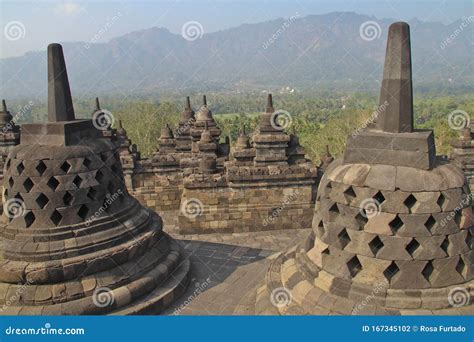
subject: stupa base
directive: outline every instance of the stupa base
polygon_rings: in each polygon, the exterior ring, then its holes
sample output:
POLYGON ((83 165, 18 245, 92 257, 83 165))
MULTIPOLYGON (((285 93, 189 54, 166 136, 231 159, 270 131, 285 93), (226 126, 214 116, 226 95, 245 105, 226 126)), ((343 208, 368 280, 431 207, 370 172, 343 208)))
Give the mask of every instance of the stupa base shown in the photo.
MULTIPOLYGON (((444 289, 434 289, 433 291, 445 292, 455 289, 463 289, 468 292, 464 302, 456 302, 456 296, 452 299, 455 303, 445 308, 433 308, 428 306, 442 305, 449 301, 448 296, 432 297, 425 308, 420 300, 419 308, 410 303, 415 303, 409 296, 390 299, 394 303, 408 306, 404 308, 396 307, 381 304, 388 301, 383 289, 379 289, 374 285, 372 295, 362 295, 356 291, 357 285, 354 284, 352 289, 348 289, 337 283, 337 279, 324 272, 308 258, 306 249, 301 246, 296 246, 279 255, 271 264, 267 272, 264 284, 249 292, 235 310, 234 314, 241 315, 474 315, 474 308, 472 298, 474 298, 474 281, 444 289), (348 296, 336 295, 342 293, 347 292, 348 296)), ((422 290, 405 290, 418 295, 422 290)))

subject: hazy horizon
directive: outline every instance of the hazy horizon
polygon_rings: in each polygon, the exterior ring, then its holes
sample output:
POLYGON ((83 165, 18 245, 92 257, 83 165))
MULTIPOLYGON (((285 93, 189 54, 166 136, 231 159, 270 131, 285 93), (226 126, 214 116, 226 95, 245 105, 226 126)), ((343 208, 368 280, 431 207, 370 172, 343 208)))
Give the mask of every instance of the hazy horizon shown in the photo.
POLYGON ((448 1, 434 0, 421 0, 415 1, 401 0, 396 3, 370 0, 356 1, 345 0, 319 1, 304 0, 296 1, 285 0, 275 1, 231 1, 225 0, 203 1, 141 1, 137 2, 127 1, 60 1, 45 0, 32 2, 21 1, 0 1, 1 10, 0 21, 4 33, 0 39, 1 49, 0 58, 20 56, 32 50, 44 50, 49 42, 72 42, 76 41, 102 43, 131 32, 157 27, 163 27, 174 33, 180 33, 185 22, 196 21, 202 25, 204 34, 218 31, 246 24, 263 22, 283 17, 317 15, 333 12, 356 12, 357 14, 373 16, 378 19, 391 18, 398 20, 411 20, 415 18, 424 22, 438 22, 449 24, 473 13, 473 5, 471 1, 457 0, 448 1), (21 34, 21 39, 8 39, 7 30, 11 26, 20 31, 12 32, 21 34))

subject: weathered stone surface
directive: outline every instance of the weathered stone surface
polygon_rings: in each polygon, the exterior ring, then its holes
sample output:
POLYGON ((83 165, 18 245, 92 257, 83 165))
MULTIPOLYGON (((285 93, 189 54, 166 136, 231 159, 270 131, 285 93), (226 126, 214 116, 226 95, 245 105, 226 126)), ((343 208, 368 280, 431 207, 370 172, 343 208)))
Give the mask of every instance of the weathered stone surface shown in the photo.
POLYGON ((91 120, 75 120, 61 46, 54 44, 48 48, 49 58, 49 122, 42 124, 29 124, 24 127, 21 144, 14 147, 9 155, 5 170, 6 179, 4 183, 6 200, 22 198, 24 212, 1 226, 0 244, 3 263, 0 264, 0 281, 9 285, 8 292, 19 291, 21 300, 15 301, 11 310, 23 314, 103 314, 132 305, 145 309, 148 303, 142 303, 140 298, 164 288, 165 292, 157 295, 157 300, 171 299, 186 285, 189 263, 178 265, 179 248, 174 241, 162 232, 162 221, 158 215, 140 206, 136 200, 129 195, 125 187, 118 147, 110 137, 95 128, 91 120), (115 304, 105 306, 95 305, 95 290, 103 290, 115 292, 117 298, 115 304), (142 286, 137 286, 133 304, 125 286, 139 282, 142 286), (164 263, 169 268, 169 273, 160 274, 157 270, 164 263), (173 278, 169 278, 169 274, 180 268, 173 278))

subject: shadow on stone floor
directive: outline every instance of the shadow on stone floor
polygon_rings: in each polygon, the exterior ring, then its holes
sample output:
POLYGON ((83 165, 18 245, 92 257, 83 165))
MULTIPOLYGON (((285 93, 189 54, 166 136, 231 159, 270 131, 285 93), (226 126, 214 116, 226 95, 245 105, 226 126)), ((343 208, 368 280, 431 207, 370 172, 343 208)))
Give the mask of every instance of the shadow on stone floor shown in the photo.
POLYGON ((259 281, 263 280, 269 262, 266 258, 274 253, 274 251, 224 244, 199 241, 177 240, 183 248, 185 257, 190 259, 192 267, 190 283, 186 292, 167 309, 163 314, 200 315, 231 314, 242 297, 252 288, 256 287, 259 281))

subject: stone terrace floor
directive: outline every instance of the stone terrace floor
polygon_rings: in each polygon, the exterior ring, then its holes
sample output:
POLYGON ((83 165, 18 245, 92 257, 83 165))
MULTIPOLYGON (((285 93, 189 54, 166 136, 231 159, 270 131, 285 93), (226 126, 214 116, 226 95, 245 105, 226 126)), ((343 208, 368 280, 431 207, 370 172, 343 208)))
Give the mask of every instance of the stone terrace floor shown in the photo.
POLYGON ((171 213, 164 213, 163 217, 165 224, 165 230, 183 246, 186 256, 190 258, 192 267, 191 276, 191 281, 186 292, 167 309, 163 314, 174 315, 229 315, 233 313, 239 302, 263 281, 269 264, 278 253, 303 241, 310 233, 311 229, 293 230, 265 231, 250 233, 216 234, 182 235, 177 234, 174 217, 178 216, 171 213))

